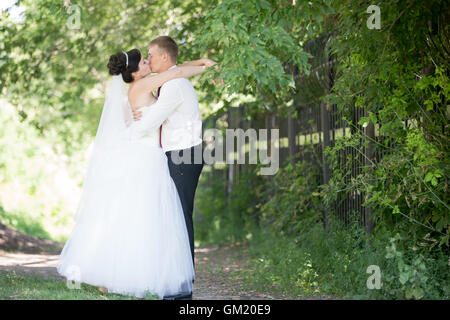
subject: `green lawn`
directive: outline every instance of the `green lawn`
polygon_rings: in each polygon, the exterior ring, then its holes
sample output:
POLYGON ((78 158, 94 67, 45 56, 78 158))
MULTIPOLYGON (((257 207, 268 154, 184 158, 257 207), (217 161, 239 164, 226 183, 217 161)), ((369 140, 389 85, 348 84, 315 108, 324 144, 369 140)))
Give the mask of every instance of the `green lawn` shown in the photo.
MULTIPOLYGON (((64 281, 52 278, 45 278, 40 276, 20 274, 14 271, 10 272, 4 271, 0 271, 0 300, 139 300, 138 298, 130 296, 114 294, 102 294, 97 287, 85 284, 80 284, 80 289, 69 289, 64 281)), ((148 295, 146 299, 150 300, 157 299, 157 297, 148 295)))

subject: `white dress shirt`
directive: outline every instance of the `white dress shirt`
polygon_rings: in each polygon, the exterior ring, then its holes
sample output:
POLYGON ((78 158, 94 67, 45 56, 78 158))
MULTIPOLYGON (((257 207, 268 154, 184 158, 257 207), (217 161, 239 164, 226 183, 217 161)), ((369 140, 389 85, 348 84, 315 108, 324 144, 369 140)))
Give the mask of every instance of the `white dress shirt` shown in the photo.
MULTIPOLYGON (((191 83, 185 78, 178 78, 166 82, 162 85, 158 99, 154 104, 140 108, 142 115, 140 120, 134 121, 131 126, 133 138, 143 137, 157 129, 162 125, 161 140, 163 151, 179 150, 189 148, 202 143, 202 124, 197 95, 191 83)), ((176 68, 175 65, 168 69, 176 68)))

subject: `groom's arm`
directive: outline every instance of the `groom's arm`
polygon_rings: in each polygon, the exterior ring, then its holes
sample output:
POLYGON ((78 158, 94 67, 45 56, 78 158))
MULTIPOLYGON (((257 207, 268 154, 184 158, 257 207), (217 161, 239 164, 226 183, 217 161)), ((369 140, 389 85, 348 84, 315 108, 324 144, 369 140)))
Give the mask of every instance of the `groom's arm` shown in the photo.
POLYGON ((161 89, 159 98, 155 103, 147 107, 142 107, 142 117, 138 120, 133 121, 131 126, 141 133, 144 134, 153 130, 159 127, 178 106, 182 103, 183 99, 182 93, 177 81, 167 81, 161 89))

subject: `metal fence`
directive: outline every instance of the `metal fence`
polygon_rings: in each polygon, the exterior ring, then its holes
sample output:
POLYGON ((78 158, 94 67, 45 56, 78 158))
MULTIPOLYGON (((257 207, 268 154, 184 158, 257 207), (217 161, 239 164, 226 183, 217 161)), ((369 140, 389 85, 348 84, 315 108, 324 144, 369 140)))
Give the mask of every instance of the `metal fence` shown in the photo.
MULTIPOLYGON (((294 98, 294 102, 289 115, 284 117, 278 114, 269 112, 253 116, 251 120, 246 120, 246 105, 230 109, 222 113, 216 114, 204 121, 204 129, 211 128, 220 128, 219 122, 229 129, 243 128, 244 132, 247 128, 262 129, 268 129, 275 128, 279 129, 279 146, 280 166, 286 166, 290 161, 292 165, 298 160, 305 160, 320 168, 320 184, 325 184, 329 182, 331 175, 323 150, 328 146, 334 147, 337 138, 352 135, 358 130, 375 141, 379 140, 378 130, 371 124, 364 128, 358 125, 349 126, 349 122, 342 119, 343 113, 339 111, 336 105, 332 105, 320 99, 331 89, 334 80, 336 59, 331 55, 327 54, 330 36, 324 35, 304 46, 305 50, 312 54, 311 65, 311 72, 309 76, 294 73, 299 90, 294 98)), ((330 212, 347 224, 355 217, 369 232, 374 228, 369 209, 363 206, 364 194, 357 190, 340 193, 330 212)), ((340 167, 349 166, 351 174, 344 177, 346 183, 360 174, 364 165, 370 165, 370 161, 376 162, 382 156, 381 152, 369 144, 368 148, 363 147, 362 140, 358 147, 348 147, 340 151, 340 167)), ((230 164, 221 167, 214 166, 214 175, 222 175, 227 182, 223 192, 229 194, 235 182, 243 171, 248 170, 248 165, 236 164, 230 164)), ((350 106, 347 113, 351 115, 352 124, 357 124, 361 117, 367 116, 365 108, 350 106)), ((327 223, 329 211, 324 213, 324 223, 327 223)), ((266 176, 268 180, 273 176, 266 176)))

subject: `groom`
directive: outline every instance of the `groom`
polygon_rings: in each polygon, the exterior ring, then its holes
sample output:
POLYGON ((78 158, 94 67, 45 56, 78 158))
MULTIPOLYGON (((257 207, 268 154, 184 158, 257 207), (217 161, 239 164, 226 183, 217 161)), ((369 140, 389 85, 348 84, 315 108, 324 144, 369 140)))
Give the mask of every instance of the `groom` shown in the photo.
MULTIPOLYGON (((167 156, 170 174, 176 186, 182 204, 191 250, 192 260, 194 264, 194 246, 193 213, 194 197, 200 174, 203 168, 202 125, 196 92, 190 82, 185 77, 168 81, 158 89, 158 101, 147 110, 146 121, 149 120, 149 129, 160 127, 160 144, 167 156)), ((150 42, 148 50, 148 59, 152 72, 160 73, 177 66, 178 47, 175 41, 167 36, 160 36, 150 42)), ((174 296, 164 297, 164 299, 192 299, 192 292, 183 292, 174 296)), ((138 109, 132 113, 135 121, 139 120, 142 114, 138 109)))

